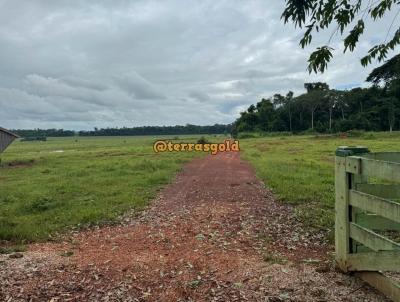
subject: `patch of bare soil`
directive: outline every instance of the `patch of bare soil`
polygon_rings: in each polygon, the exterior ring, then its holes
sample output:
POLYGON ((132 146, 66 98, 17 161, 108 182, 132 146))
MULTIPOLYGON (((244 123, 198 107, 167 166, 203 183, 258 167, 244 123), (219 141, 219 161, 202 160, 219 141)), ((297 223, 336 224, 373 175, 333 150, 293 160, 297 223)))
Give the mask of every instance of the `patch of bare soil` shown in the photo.
POLYGON ((302 230, 300 223, 295 219, 292 208, 275 201, 273 195, 256 177, 251 167, 240 159, 238 153, 226 153, 195 160, 186 165, 173 184, 166 187, 152 203, 150 207, 138 217, 126 217, 120 225, 69 234, 63 242, 31 245, 23 258, 12 259, 6 256, 0 256, 0 300, 5 301, 236 301, 386 301, 382 296, 354 277, 336 272, 331 259, 332 248, 323 241, 324 234, 308 234, 302 230))
POLYGON ((34 159, 30 159, 28 160, 14 160, 4 164, 0 165, 1 166, 9 168, 24 168, 29 167, 33 165, 35 160, 34 159))

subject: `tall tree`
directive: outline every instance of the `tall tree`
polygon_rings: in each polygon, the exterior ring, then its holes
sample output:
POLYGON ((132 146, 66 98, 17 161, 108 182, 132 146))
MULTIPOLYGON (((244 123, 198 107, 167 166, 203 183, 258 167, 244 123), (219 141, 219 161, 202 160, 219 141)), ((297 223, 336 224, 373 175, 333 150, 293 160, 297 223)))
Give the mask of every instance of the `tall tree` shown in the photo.
POLYGON ((305 89, 306 87, 307 93, 305 96, 305 101, 310 111, 311 117, 311 129, 314 130, 314 116, 317 109, 325 98, 329 90, 329 86, 325 83, 320 82, 316 82, 314 83, 305 83, 304 85, 305 89))
POLYGON ((381 66, 374 69, 372 71, 368 76, 366 80, 367 81, 372 83, 375 85, 383 84, 387 87, 391 85, 394 81, 399 81, 400 79, 400 54, 399 54, 387 61, 382 65, 381 66))
POLYGON ((399 104, 400 90, 400 55, 396 55, 396 56, 389 60, 379 67, 375 68, 368 76, 366 80, 372 83, 376 87, 383 84, 384 89, 382 92, 382 107, 387 113, 387 119, 390 133, 392 132, 396 119, 396 115, 398 111, 399 104))
POLYGON ((285 97, 280 94, 274 94, 273 99, 272 101, 274 106, 276 107, 274 108, 278 108, 282 106, 283 104, 284 106, 285 98, 285 97))
POLYGON ((389 127, 389 131, 392 132, 395 124, 396 118, 396 112, 398 111, 396 107, 396 102, 398 101, 395 97, 391 96, 390 96, 383 99, 383 107, 384 109, 387 113, 387 119, 389 127))
POLYGON ((247 113, 254 113, 256 111, 256 107, 252 104, 253 105, 250 105, 247 111, 249 112, 247 113))
POLYGON ((336 91, 337 97, 336 102, 334 105, 334 107, 339 109, 340 111, 342 120, 346 119, 345 118, 345 111, 348 106, 345 96, 346 96, 346 92, 342 91, 336 91))
POLYGON ((332 116, 333 110, 337 101, 337 96, 335 92, 336 91, 330 90, 332 91, 328 91, 326 95, 323 97, 327 99, 328 108, 329 112, 329 132, 333 131, 332 130, 332 116))
POLYGON ((304 87, 307 91, 309 93, 313 91, 328 91, 329 89, 329 85, 325 83, 321 82, 316 82, 312 83, 306 83, 305 82, 304 87))
POLYGON ((288 108, 289 122, 289 129, 291 133, 292 131, 292 109, 293 95, 294 95, 292 91, 290 91, 286 94, 284 103, 287 108, 288 108))
POLYGON ((305 83, 307 92, 295 97, 290 91, 286 96, 276 94, 270 99, 263 99, 253 107, 249 107, 235 123, 236 129, 243 131, 288 131, 299 132, 309 129, 321 132, 346 131, 353 129, 372 131, 392 131, 400 128, 400 80, 394 79, 386 85, 377 84, 367 88, 357 88, 347 91, 331 90, 326 83, 305 83))
POLYGON ((274 106, 271 100, 269 99, 264 99, 264 98, 259 102, 258 102, 256 106, 257 108, 257 112, 260 125, 259 126, 261 130, 266 131, 271 131, 273 127, 272 126, 274 121, 276 117, 275 115, 274 106))

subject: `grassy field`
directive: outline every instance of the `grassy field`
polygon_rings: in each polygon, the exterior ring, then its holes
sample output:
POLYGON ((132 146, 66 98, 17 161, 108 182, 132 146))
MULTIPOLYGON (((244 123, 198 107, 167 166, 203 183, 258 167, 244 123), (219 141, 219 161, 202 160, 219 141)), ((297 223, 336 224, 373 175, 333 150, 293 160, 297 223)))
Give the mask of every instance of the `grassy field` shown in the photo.
POLYGON ((324 136, 286 136, 266 137, 242 139, 240 142, 243 158, 247 160, 255 167, 257 174, 275 193, 282 201, 296 205, 296 214, 310 229, 327 230, 329 239, 333 240, 334 213, 334 153, 337 147, 343 145, 361 145, 366 146, 372 151, 400 151, 400 132, 395 133, 365 133, 357 137, 344 138, 324 136))
MULTIPOLYGON (((1 155, 0 176, 0 239, 14 242, 35 241, 48 238, 49 234, 54 235, 70 226, 83 226, 112 221, 126 210, 143 208, 161 186, 168 183, 185 161, 201 154, 189 153, 154 153, 152 147, 155 137, 118 137, 86 138, 79 137, 75 138, 51 138, 46 142, 26 142, 16 141, 1 155)), ((195 142, 199 137, 180 136, 178 141, 195 142)))
MULTIPOLYGON (((130 209, 140 210, 153 198, 160 187, 168 183, 185 162, 201 154, 197 153, 166 153, 154 154, 152 147, 155 137, 120 137, 80 138, 52 138, 45 142, 16 142, 1 155, 0 174, 0 240, 6 240, 15 243, 43 240, 60 232, 71 226, 83 226, 114 221, 120 215, 130 209)), ((275 193, 283 201, 296 205, 296 214, 310 229, 325 230, 332 235, 334 216, 334 150, 341 145, 363 145, 369 147, 371 151, 400 151, 400 133, 366 133, 358 137, 343 138, 320 136, 277 136, 241 139, 240 144, 243 158, 249 161, 255 168, 258 175, 275 193)), ((181 135, 177 141, 195 142, 199 137, 181 135)), ((207 138, 212 141, 218 141, 222 138, 207 138)))

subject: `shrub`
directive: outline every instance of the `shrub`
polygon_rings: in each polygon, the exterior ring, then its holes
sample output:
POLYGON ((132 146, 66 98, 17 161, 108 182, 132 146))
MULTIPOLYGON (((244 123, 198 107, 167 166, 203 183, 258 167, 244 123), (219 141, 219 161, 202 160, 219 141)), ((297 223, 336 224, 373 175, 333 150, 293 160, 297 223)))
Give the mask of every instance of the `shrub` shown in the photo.
POLYGON ((245 133, 239 133, 238 136, 239 139, 254 138, 258 137, 259 136, 255 133, 243 132, 245 133))
POLYGON ((198 139, 197 143, 200 144, 204 144, 208 143, 207 139, 206 138, 202 136, 200 139, 198 139))
POLYGON ((347 136, 350 137, 363 137, 365 133, 365 131, 361 130, 349 130, 351 131, 347 131, 347 136))

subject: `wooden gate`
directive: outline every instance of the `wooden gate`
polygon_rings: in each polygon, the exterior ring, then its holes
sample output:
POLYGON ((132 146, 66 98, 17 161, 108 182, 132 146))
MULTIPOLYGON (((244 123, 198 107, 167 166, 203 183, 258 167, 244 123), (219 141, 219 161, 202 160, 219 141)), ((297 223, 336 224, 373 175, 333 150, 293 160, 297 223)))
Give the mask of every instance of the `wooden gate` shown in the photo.
POLYGON ((400 272, 400 152, 372 153, 365 147, 340 147, 336 150, 335 173, 335 189, 336 193, 335 206, 336 215, 335 224, 335 238, 336 260, 340 268, 346 272, 356 272, 357 275, 395 301, 400 301, 400 287, 399 283, 386 276, 381 272, 400 272))

